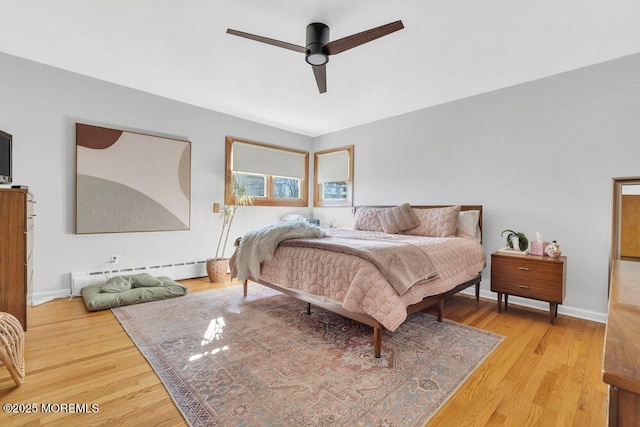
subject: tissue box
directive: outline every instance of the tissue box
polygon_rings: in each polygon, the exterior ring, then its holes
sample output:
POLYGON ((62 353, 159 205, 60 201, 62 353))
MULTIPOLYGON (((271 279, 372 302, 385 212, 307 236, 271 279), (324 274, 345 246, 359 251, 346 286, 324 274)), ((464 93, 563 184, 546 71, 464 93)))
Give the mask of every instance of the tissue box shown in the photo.
POLYGON ((534 255, 544 256, 545 254, 545 249, 549 244, 551 242, 545 242, 547 241, 542 242, 534 241, 532 243, 531 241, 531 246, 530 253, 534 255))

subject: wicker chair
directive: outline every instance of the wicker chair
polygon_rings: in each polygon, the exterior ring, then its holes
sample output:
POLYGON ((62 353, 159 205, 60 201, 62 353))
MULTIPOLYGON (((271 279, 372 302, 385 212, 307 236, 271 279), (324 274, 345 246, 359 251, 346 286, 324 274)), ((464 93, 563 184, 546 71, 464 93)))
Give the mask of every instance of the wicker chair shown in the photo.
POLYGON ((24 342, 24 333, 20 322, 11 314, 4 312, 0 312, 0 361, 6 366, 17 385, 21 385, 25 380, 24 342))

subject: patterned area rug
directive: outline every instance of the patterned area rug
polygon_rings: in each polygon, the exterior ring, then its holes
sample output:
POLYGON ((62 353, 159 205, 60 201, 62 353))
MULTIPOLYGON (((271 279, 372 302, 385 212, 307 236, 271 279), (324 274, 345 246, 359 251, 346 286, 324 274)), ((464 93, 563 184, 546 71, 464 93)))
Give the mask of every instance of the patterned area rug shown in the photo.
POLYGON ((312 307, 312 315, 305 314, 307 304, 252 282, 248 298, 243 298, 241 285, 177 298, 111 309, 132 339, 157 373, 187 421, 191 426, 328 425, 404 426, 425 424, 502 340, 501 336, 449 321, 438 323, 433 316, 421 313, 414 314, 396 331, 383 333, 381 359, 373 358, 372 329, 322 309, 312 307))

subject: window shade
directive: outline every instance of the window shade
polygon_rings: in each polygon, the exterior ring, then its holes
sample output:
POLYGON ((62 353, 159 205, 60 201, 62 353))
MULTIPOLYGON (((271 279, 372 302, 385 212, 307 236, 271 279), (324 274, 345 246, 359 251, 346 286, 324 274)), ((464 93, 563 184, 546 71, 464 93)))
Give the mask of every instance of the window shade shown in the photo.
POLYGON ((335 182, 348 181, 349 177, 349 154, 348 150, 339 151, 318 155, 318 162, 316 174, 317 174, 317 183, 335 182))
POLYGON ((305 155, 300 153, 261 146, 257 145, 238 142, 234 142, 232 152, 232 171, 237 172, 252 173, 302 179, 305 178, 305 155))

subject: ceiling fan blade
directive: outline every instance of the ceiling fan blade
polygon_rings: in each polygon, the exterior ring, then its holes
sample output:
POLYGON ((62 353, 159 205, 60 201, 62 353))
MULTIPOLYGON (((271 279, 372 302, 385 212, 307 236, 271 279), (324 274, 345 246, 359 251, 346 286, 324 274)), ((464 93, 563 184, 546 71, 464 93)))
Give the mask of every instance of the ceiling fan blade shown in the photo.
POLYGON ((253 40, 257 41, 271 45, 291 50, 298 52, 305 53, 307 49, 305 47, 277 40, 244 32, 236 30, 231 29, 227 29, 227 34, 229 34, 253 40))
POLYGON ((321 94, 326 92, 326 66, 324 63, 323 65, 313 66, 312 67, 318 88, 318 89, 321 94))
POLYGON ((349 36, 329 42, 324 47, 326 54, 331 55, 337 54, 384 36, 404 28, 401 20, 399 20, 394 22, 374 28, 349 36))

